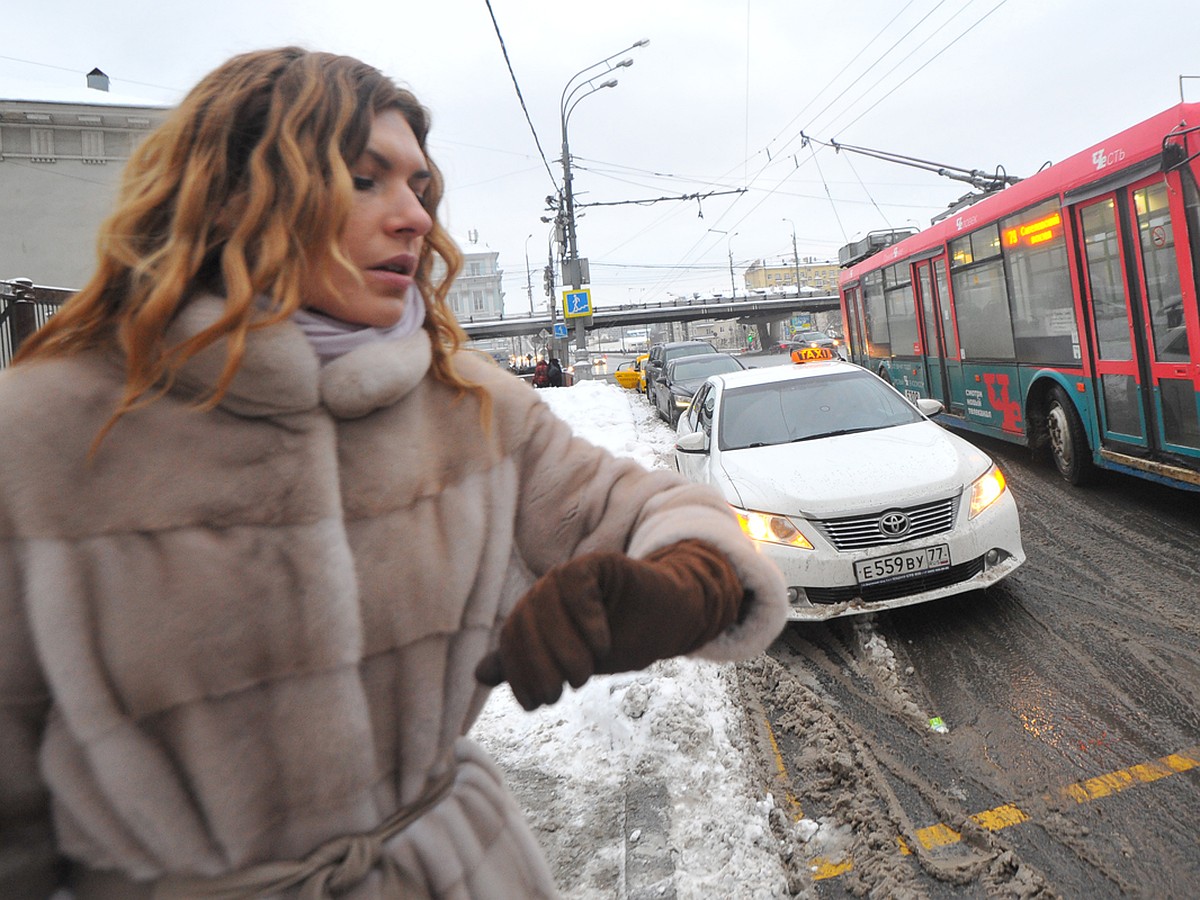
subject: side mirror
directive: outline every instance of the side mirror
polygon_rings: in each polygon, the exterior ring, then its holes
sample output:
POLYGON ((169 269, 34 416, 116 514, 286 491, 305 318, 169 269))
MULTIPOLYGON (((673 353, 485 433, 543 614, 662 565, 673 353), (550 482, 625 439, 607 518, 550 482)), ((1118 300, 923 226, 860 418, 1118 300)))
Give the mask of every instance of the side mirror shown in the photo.
POLYGON ((943 412, 944 406, 941 401, 931 398, 919 398, 916 403, 918 409, 924 416, 933 416, 943 412))
POLYGON ((708 448, 708 436, 705 432, 701 430, 684 435, 678 438, 675 445, 675 449, 684 453, 705 453, 708 448))

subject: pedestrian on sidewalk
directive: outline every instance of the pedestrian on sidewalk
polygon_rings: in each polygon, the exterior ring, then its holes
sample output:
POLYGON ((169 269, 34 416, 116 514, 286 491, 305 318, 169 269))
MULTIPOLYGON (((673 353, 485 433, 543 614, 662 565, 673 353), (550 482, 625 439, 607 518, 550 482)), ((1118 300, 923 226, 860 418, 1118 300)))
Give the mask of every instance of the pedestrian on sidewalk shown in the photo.
POLYGON ((550 387, 550 371, 549 364, 546 359, 540 358, 535 367, 532 382, 533 387, 538 388, 550 387))
POLYGON ((446 298, 463 259, 437 218, 444 182, 427 149, 430 116, 413 95, 361 61, 285 47, 236 56, 204 78, 129 160, 115 212, 101 229, 97 272, 0 374, 0 668, 0 897, 41 899, 66 886, 81 900, 158 897, 528 898, 557 896, 549 869, 497 769, 466 735, 493 687, 505 680, 525 709, 552 702, 594 674, 633 670, 679 653, 730 661, 760 653, 784 625, 786 602, 781 576, 750 544, 719 495, 663 470, 649 471, 576 438, 545 403, 483 356, 469 352, 446 298))

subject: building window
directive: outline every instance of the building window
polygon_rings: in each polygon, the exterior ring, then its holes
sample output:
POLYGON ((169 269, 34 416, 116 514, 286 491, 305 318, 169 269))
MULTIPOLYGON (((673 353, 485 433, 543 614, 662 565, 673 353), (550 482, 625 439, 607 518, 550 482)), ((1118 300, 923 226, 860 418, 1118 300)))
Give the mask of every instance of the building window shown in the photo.
POLYGON ((54 139, 53 130, 48 128, 32 128, 31 133, 31 162, 54 162, 54 139))
POLYGON ((484 296, 483 291, 472 291, 473 309, 476 312, 480 312, 485 309, 484 296))
POLYGON ((82 155, 85 163, 103 163, 105 158, 104 141, 104 131, 95 129, 85 129, 81 131, 82 145, 82 155))

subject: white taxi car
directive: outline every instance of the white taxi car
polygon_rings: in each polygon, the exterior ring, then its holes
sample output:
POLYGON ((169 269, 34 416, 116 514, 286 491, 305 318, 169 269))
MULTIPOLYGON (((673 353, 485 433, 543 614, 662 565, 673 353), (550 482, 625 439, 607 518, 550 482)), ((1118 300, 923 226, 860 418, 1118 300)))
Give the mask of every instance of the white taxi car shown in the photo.
POLYGON ((991 586, 1025 561, 1017 509, 1001 472, 985 453, 927 418, 943 408, 937 400, 920 399, 915 406, 882 379, 862 368, 814 350, 807 354, 817 360, 711 376, 700 388, 678 423, 674 457, 678 469, 691 480, 714 485, 732 506, 744 530, 780 568, 788 585, 792 620, 820 620, 914 604, 991 586))

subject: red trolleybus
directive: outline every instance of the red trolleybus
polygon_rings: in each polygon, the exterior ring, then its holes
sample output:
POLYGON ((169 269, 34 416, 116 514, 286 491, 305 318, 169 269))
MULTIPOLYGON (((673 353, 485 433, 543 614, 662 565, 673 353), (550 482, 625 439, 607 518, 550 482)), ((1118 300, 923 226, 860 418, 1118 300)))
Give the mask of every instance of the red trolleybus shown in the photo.
POLYGON ((1048 450, 1060 473, 1073 484, 1084 484, 1102 467, 1200 492, 1200 315, 1197 302, 1200 249, 1200 104, 1180 104, 1003 190, 946 216, 931 227, 862 259, 844 258, 839 291, 851 359, 879 374, 911 397, 931 397, 944 403, 939 422, 1048 450))

